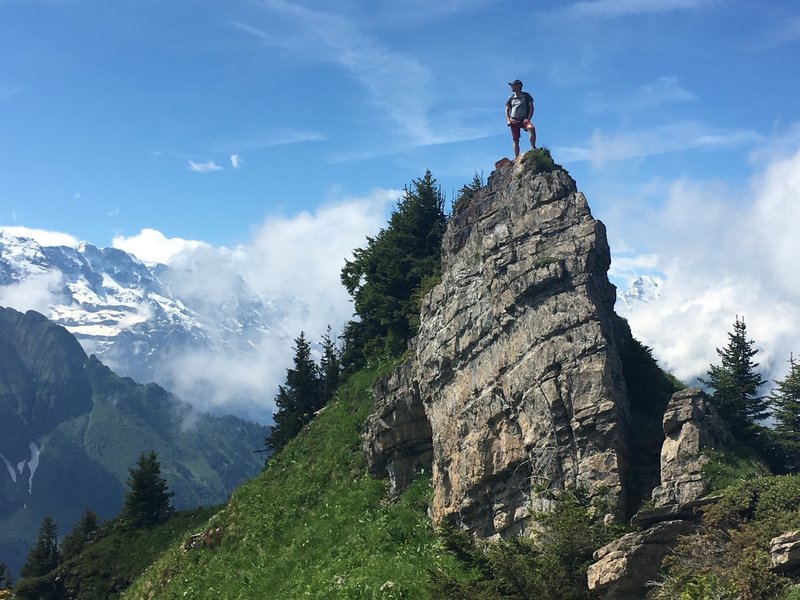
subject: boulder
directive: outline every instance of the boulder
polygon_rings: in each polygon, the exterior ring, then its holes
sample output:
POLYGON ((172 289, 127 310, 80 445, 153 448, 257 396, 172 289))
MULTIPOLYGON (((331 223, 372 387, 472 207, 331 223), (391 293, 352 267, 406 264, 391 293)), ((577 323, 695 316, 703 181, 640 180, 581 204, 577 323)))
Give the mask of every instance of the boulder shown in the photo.
POLYGON ((679 537, 691 533, 694 529, 694 524, 686 520, 663 521, 644 531, 630 533, 596 551, 593 557, 595 561, 587 570, 588 588, 604 600, 631 600, 644 598, 647 592, 647 584, 655 579, 660 569, 661 562, 675 544, 679 537))
POLYGON ((781 573, 788 573, 796 571, 800 568, 800 531, 791 531, 783 534, 772 539, 770 543, 770 550, 771 568, 774 572, 781 573))

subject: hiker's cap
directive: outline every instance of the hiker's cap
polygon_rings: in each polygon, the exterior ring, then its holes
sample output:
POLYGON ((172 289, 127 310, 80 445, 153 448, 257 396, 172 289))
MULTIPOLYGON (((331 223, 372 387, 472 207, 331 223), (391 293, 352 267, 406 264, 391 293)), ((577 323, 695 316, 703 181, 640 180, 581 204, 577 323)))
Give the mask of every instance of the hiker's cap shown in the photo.
POLYGON ((509 85, 514 86, 512 85, 518 84, 521 86, 523 85, 522 81, 518 79, 512 80, 514 81, 509 82, 509 85))

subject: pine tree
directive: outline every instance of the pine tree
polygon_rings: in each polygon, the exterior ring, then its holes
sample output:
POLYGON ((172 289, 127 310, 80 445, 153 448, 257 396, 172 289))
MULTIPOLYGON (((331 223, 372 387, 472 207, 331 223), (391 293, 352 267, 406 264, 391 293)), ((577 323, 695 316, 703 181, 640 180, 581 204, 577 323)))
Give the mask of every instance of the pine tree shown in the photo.
POLYGON ((462 202, 471 199, 484 185, 483 177, 476 172, 473 177, 470 183, 464 185, 459 189, 458 194, 453 204, 454 208, 462 202))
POLYGON ((4 563, 0 561, 0 590, 10 590, 13 586, 13 579, 9 567, 4 563))
POLYGON ((172 514, 173 510, 170 500, 174 493, 168 491, 167 483, 161 476, 160 465, 155 452, 151 451, 148 455, 144 453, 139 457, 136 467, 129 469, 130 476, 127 482, 129 489, 125 499, 121 515, 121 521, 131 528, 143 528, 165 520, 172 514))
POLYGON ((747 340, 745 320, 736 316, 733 332, 728 333, 729 341, 725 348, 716 350, 721 360, 720 365, 711 365, 707 373, 708 379, 701 380, 714 390, 710 400, 721 416, 733 430, 734 434, 744 435, 749 437, 758 433, 759 423, 769 416, 769 405, 765 396, 759 395, 758 390, 765 382, 757 370, 758 364, 753 361, 753 357, 757 354, 758 350, 754 348, 754 340, 747 340))
POLYGON ((789 362, 790 366, 789 372, 783 380, 774 382, 776 386, 769 398, 770 402, 774 409, 775 431, 778 443, 783 450, 786 469, 795 473, 800 467, 800 366, 790 354, 789 362))
POLYGON ((322 339, 322 353, 319 370, 321 381, 321 394, 325 404, 331 399, 339 384, 341 372, 341 360, 340 351, 332 334, 331 328, 329 325, 326 332, 322 339))
POLYGON ((359 319, 349 322, 344 333, 345 343, 343 362, 348 371, 359 367, 372 357, 400 355, 416 332, 419 312, 418 289, 426 283, 431 284, 440 273, 441 244, 446 222, 443 193, 429 171, 422 178, 414 180, 391 215, 388 226, 373 238, 367 237, 367 247, 354 250, 352 261, 347 261, 341 273, 342 282, 354 300, 355 312, 359 319))
POLYGON ((91 509, 87 508, 79 521, 62 541, 60 551, 61 557, 65 561, 80 553, 88 542, 91 541, 93 535, 97 532, 98 526, 98 517, 91 509))
POLYGON ((286 384, 280 386, 275 399, 277 410, 273 416, 275 423, 271 428, 270 436, 266 440, 266 445, 276 451, 284 447, 313 417, 314 413, 324 405, 321 381, 319 370, 312 358, 310 345, 302 332, 295 340, 294 368, 287 369, 286 384))
POLYGON ((44 518, 39 530, 36 545, 30 550, 26 561, 21 570, 21 578, 34 578, 41 577, 49 573, 57 567, 59 563, 59 558, 57 534, 57 526, 52 517, 48 516, 44 518))

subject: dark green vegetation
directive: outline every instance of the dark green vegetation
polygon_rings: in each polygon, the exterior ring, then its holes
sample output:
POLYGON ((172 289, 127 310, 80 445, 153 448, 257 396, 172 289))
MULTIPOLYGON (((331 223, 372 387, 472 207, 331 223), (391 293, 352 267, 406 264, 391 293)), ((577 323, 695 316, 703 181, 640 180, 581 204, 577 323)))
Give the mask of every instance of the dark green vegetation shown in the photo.
POLYGON ((186 529, 206 520, 214 511, 201 509, 180 514, 172 519, 174 512, 170 502, 172 496, 160 474, 160 464, 154 452, 140 456, 135 466, 131 468, 128 489, 120 516, 101 525, 94 511, 87 509, 81 519, 59 545, 57 525, 50 516, 45 517, 40 527, 36 545, 31 549, 21 571, 21 577, 13 587, 16 599, 25 600, 98 600, 118 595, 153 559, 166 549, 167 545, 177 541, 186 529), (169 526, 163 525, 169 520, 169 526))
POLYGON ((311 357, 311 347, 302 332, 295 341, 293 367, 288 369, 285 383, 279 387, 275 400, 277 410, 273 416, 275 425, 271 427, 271 434, 265 441, 267 447, 273 450, 279 450, 302 429, 331 398, 337 388, 341 374, 340 355, 329 329, 322 341, 322 357, 318 366, 311 357))
POLYGON ((797 580, 772 573, 769 568, 769 543, 772 538, 787 531, 796 530, 800 522, 800 476, 773 476, 740 480, 724 489, 721 501, 705 508, 703 512, 704 527, 699 534, 685 537, 674 553, 664 561, 669 573, 659 584, 657 598, 661 600, 702 600, 708 598, 724 600, 758 600, 790 598, 797 580))
POLYGON ((211 515, 218 509, 201 508, 193 510, 174 513, 169 520, 147 527, 132 529, 118 519, 95 525, 90 531, 84 532, 78 527, 63 541, 60 552, 61 565, 42 576, 18 580, 16 587, 17 599, 58 600, 69 598, 76 600, 104 600, 118 597, 134 578, 142 572, 170 547, 180 544, 189 535, 200 531, 211 515), (77 554, 69 554, 67 540, 76 533, 85 537, 77 554))
POLYGON ((129 528, 137 529, 156 524, 165 520, 175 511, 171 504, 171 498, 175 494, 169 491, 166 481, 161 477, 160 464, 155 453, 151 451, 149 454, 142 454, 139 458, 135 467, 130 469, 130 477, 128 481, 129 490, 126 496, 121 515, 121 522, 129 528))
POLYGON ((175 506, 181 508, 220 503, 237 484, 258 472, 263 465, 262 459, 251 451, 262 446, 266 428, 231 417, 214 417, 196 412, 155 384, 140 385, 127 378, 120 378, 93 357, 87 357, 73 336, 38 313, 0 309, 0 456, 0 558, 17 574, 44 516, 50 516, 66 530, 76 523, 89 505, 101 519, 115 516, 122 506, 128 470, 142 452, 157 451, 165 479, 175 494, 175 506))
POLYGON ((373 238, 367 238, 367 247, 353 250, 353 261, 347 261, 341 273, 341 280, 353 299, 358 320, 350 321, 345 330, 345 345, 343 362, 348 373, 363 366, 370 360, 394 357, 402 353, 418 328, 421 295, 439 280, 441 265, 441 243, 445 228, 444 197, 432 174, 428 170, 422 178, 414 180, 392 213, 388 225, 373 238))
POLYGON ((503 542, 480 546, 463 531, 450 528, 441 531, 448 548, 468 570, 469 578, 464 582, 444 571, 432 571, 429 585, 430 597, 439 600, 480 600, 490 598, 568 600, 590 598, 586 578, 586 569, 592 562, 592 555, 595 550, 619 536, 623 528, 604 524, 601 517, 610 509, 600 501, 591 502, 585 489, 570 489, 552 496, 552 511, 533 515, 540 532, 535 541, 529 538, 514 538, 503 542))
POLYGON ((634 338, 626 321, 620 318, 616 322, 616 336, 631 412, 631 429, 630 434, 631 454, 636 460, 630 460, 626 506, 626 515, 631 516, 649 496, 650 492, 660 481, 660 455, 663 439, 662 418, 667 404, 674 393, 684 387, 680 382, 660 368, 652 355, 652 350, 634 338))
POLYGON ((757 370, 758 364, 753 359, 759 350, 754 348, 754 340, 748 340, 744 319, 740 320, 737 316, 733 326, 733 331, 728 334, 729 342, 725 348, 717 350, 721 364, 709 366, 708 379, 703 382, 713 390, 711 402, 736 437, 745 437, 748 441, 756 442, 763 429, 760 424, 769 414, 768 400, 758 392, 765 382, 757 370))
POLYGON ((791 355, 789 360, 790 370, 784 379, 775 382, 776 386, 769 398, 770 402, 774 409, 775 432, 781 442, 781 463, 779 468, 785 471, 797 472, 800 468, 800 366, 791 355))
POLYGON ((542 173, 548 173, 563 167, 555 163, 548 148, 535 148, 522 155, 522 163, 525 169, 537 174, 542 173))

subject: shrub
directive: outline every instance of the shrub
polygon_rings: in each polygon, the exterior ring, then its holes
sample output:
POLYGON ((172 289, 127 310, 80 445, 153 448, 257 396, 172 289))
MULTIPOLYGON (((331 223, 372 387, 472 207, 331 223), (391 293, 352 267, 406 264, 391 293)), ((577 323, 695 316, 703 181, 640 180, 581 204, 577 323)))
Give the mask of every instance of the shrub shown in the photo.
POLYGON ((545 147, 533 149, 525 153, 522 158, 522 163, 524 167, 525 171, 530 171, 535 174, 544 173, 549 173, 563 167, 555 163, 550 153, 549 149, 545 147))

